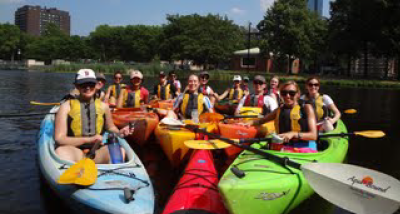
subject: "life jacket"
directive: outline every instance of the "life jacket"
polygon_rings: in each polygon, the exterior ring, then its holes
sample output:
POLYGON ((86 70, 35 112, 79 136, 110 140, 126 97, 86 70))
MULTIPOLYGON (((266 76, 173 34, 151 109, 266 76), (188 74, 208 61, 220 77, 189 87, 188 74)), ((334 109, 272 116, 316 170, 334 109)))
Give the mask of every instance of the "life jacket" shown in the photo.
POLYGON ((200 86, 198 90, 198 92, 203 94, 204 95, 209 95, 207 91, 207 89, 210 87, 207 85, 202 85, 204 86, 200 86))
POLYGON ((242 89, 239 87, 238 89, 232 88, 230 89, 229 96, 229 100, 233 100, 240 99, 243 97, 243 93, 244 93, 242 89))
POLYGON ((97 134, 101 134, 104 132, 105 122, 105 111, 101 107, 101 103, 100 99, 96 99, 88 104, 82 103, 77 99, 70 99, 70 111, 68 114, 68 136, 80 137, 83 136, 93 136, 97 134))
POLYGON ((257 101, 256 99, 256 95, 254 94, 250 94, 252 95, 248 95, 245 100, 244 105, 245 106, 258 107, 262 108, 264 105, 264 95, 259 95, 257 101))
POLYGON ((308 99, 308 97, 307 95, 305 96, 307 100, 306 99, 305 103, 310 104, 312 105, 316 115, 316 122, 321 121, 328 116, 329 112, 329 108, 328 110, 327 106, 323 105, 323 94, 319 94, 319 96, 315 99, 308 99))
POLYGON ((185 93, 180 107, 181 112, 184 116, 186 118, 191 118, 191 112, 193 109, 197 109, 199 115, 203 112, 204 108, 204 95, 200 93, 198 94, 193 94, 185 93))
POLYGON ((303 105, 298 105, 298 104, 288 111, 284 106, 278 108, 274 123, 275 123, 275 129, 278 134, 279 134, 291 131, 300 132, 308 131, 309 130, 306 116, 303 105), (289 124, 288 122, 289 119, 289 124))
POLYGON ((127 87, 125 90, 124 94, 123 92, 123 106, 126 107, 132 107, 136 108, 140 107, 142 101, 141 98, 141 91, 142 90, 138 89, 134 91, 130 88, 132 87, 127 87))
POLYGON ((163 86, 162 87, 159 83, 158 87, 158 91, 157 92, 158 98, 162 100, 166 100, 170 98, 171 98, 170 89, 171 84, 167 84, 163 86))
POLYGON ((123 89, 127 86, 124 84, 117 84, 119 85, 114 84, 110 87, 112 87, 110 96, 113 97, 115 97, 117 100, 119 97, 119 95, 122 89, 123 89))

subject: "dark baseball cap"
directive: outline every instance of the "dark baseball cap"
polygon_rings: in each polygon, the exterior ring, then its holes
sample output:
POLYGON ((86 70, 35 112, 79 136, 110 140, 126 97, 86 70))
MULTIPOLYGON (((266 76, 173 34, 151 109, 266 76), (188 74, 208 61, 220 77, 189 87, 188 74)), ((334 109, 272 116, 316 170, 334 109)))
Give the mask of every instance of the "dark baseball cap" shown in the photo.
POLYGON ((266 80, 263 76, 259 75, 257 75, 254 77, 254 81, 258 80, 259 81, 263 82, 264 84, 266 81, 266 80))

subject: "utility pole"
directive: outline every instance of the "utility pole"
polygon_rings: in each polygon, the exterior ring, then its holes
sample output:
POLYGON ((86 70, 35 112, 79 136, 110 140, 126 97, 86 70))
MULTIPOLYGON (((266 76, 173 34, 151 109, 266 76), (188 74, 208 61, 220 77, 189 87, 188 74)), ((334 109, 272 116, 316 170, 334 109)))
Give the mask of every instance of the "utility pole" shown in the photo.
POLYGON ((248 46, 247 61, 247 72, 249 75, 250 71, 249 73, 250 65, 250 48, 251 32, 251 22, 249 22, 248 31, 248 46))

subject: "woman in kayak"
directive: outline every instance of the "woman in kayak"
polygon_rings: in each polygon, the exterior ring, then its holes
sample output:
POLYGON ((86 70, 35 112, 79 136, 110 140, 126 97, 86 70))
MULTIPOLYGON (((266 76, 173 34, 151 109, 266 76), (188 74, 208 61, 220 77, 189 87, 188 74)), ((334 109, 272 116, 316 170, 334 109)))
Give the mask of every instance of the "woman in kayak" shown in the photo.
POLYGON ((96 87, 96 97, 100 99, 102 101, 104 101, 105 97, 105 93, 103 87, 105 86, 106 80, 106 79, 103 73, 97 72, 96 75, 97 82, 96 87))
POLYGON ((122 80, 123 80, 122 74, 120 71, 116 71, 114 74, 114 83, 110 86, 108 88, 105 97, 105 102, 108 103, 116 105, 117 100, 123 88, 125 88, 125 84, 122 84, 122 80))
POLYGON ((203 95, 203 94, 198 92, 199 86, 199 77, 193 74, 189 76, 188 83, 187 87, 183 93, 178 96, 174 104, 173 109, 173 113, 171 110, 167 117, 186 119, 193 119, 192 116, 198 116, 205 112, 212 112, 212 105, 208 97, 203 95), (192 113, 197 111, 197 115, 192 113))
POLYGON ((307 79, 306 84, 307 93, 301 96, 300 99, 303 102, 311 104, 313 106, 317 119, 317 123, 322 123, 321 131, 328 131, 333 130, 333 125, 339 120, 341 116, 340 112, 329 95, 319 93, 320 86, 320 82, 319 78, 315 77, 311 77, 307 79))
MULTIPOLYGON (((124 136, 132 133, 134 129, 131 129, 127 126, 120 130, 114 125, 108 105, 100 101, 95 95, 96 91, 95 87, 97 82, 95 74, 92 69, 82 69, 78 71, 75 80, 75 87, 79 90, 79 94, 76 98, 65 101, 60 107, 55 119, 55 139, 57 147, 55 151, 60 157, 62 159, 77 162, 86 156, 83 150, 91 148, 96 142, 102 142, 102 135, 106 129, 107 130, 124 136)), ((96 151, 96 155, 94 159, 95 163, 109 163, 110 159, 109 152, 107 147, 101 147, 96 151)), ((122 150, 123 156, 125 152, 122 150)))
POLYGON ((167 79, 166 75, 164 71, 160 71, 159 76, 159 83, 155 85, 153 91, 153 95, 152 99, 167 100, 172 99, 175 97, 176 93, 176 89, 174 84, 170 83, 167 79))
POLYGON ((235 112, 235 115, 239 115, 240 111, 243 106, 258 107, 262 109, 262 114, 265 115, 270 113, 278 107, 276 100, 269 95, 264 95, 264 90, 266 81, 264 77, 260 75, 256 75, 253 82, 254 92, 253 94, 246 95, 246 96, 242 98, 235 112))
POLYGON ((217 96, 216 93, 215 94, 213 90, 208 84, 208 83, 210 76, 208 72, 206 71, 204 71, 200 73, 199 78, 200 84, 199 89, 199 93, 201 93, 209 98, 212 105, 215 103, 216 97, 217 96))
POLYGON ((219 95, 218 100, 222 100, 226 98, 227 96, 230 101, 238 102, 237 103, 243 98, 244 92, 241 87, 241 80, 242 80, 240 75, 234 75, 233 81, 234 83, 233 87, 231 88, 226 89, 223 94, 219 95))
POLYGON ((269 87, 265 89, 265 94, 269 95, 275 99, 278 103, 278 104, 280 103, 279 88, 279 77, 277 75, 273 75, 275 76, 272 76, 269 83, 269 87))
POLYGON ((149 100, 149 91, 140 84, 143 82, 143 77, 142 73, 138 70, 130 70, 130 79, 131 85, 125 87, 125 89, 121 92, 119 97, 118 98, 117 107, 120 108, 129 107, 138 108, 142 105, 144 104, 148 104, 149 100))
MULTIPOLYGON (((290 147, 311 149, 312 151, 316 151, 317 149, 315 140, 317 139, 316 121, 314 111, 311 104, 299 105, 298 101, 300 96, 300 91, 298 85, 293 81, 288 81, 281 86, 280 93, 283 100, 283 105, 261 119, 247 122, 251 125, 260 125, 272 120, 275 120, 275 129, 279 137, 290 147)), ((271 142, 271 149, 280 149, 282 146, 271 142)))

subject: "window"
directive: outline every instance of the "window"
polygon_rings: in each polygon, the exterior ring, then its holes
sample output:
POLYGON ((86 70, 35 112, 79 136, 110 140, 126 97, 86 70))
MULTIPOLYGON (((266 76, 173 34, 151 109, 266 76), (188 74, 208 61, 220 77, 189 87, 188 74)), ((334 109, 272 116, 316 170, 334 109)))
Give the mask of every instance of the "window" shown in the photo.
POLYGON ((241 67, 243 68, 247 68, 247 67, 251 68, 255 68, 256 62, 256 58, 254 57, 247 58, 247 55, 246 57, 242 57, 241 60, 241 67))

